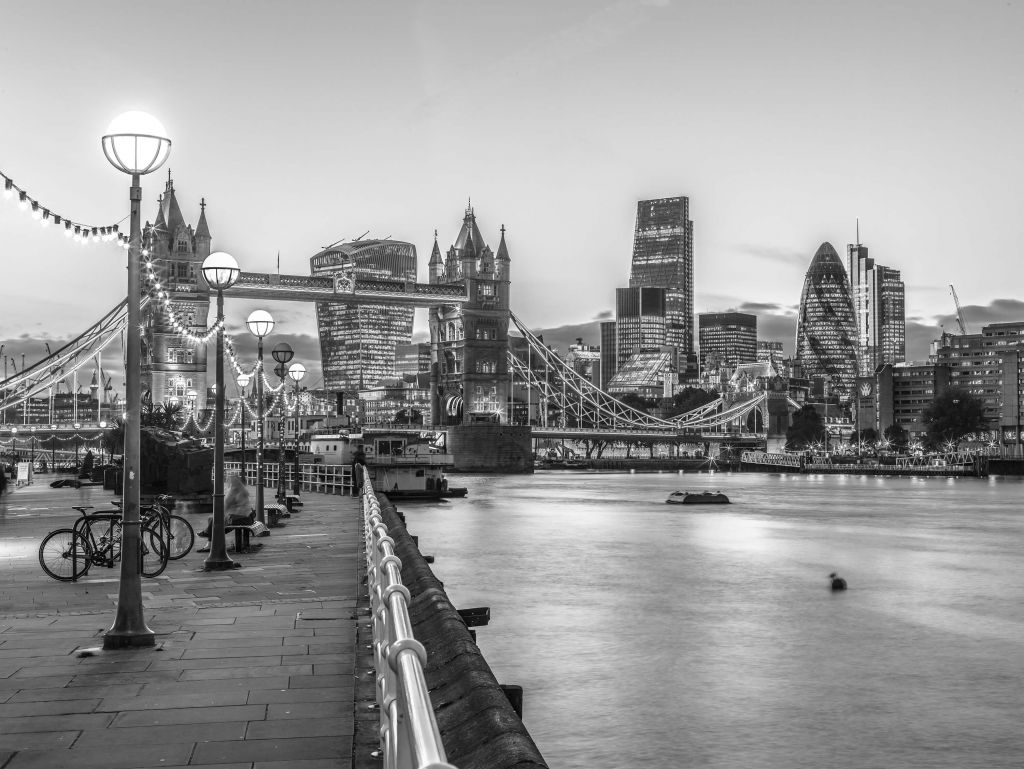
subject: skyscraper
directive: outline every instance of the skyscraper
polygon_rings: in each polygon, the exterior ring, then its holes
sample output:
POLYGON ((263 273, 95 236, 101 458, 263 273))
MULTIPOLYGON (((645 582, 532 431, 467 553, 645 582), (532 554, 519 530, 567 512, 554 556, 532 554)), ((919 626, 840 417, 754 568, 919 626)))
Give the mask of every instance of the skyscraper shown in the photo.
MULTIPOLYGON (((395 378, 395 351, 397 345, 411 343, 414 310, 410 308, 384 305, 352 305, 318 302, 316 306, 325 388, 330 391, 367 389, 383 378, 395 378)), ((415 281, 417 269, 416 250, 414 244, 389 240, 360 240, 330 247, 310 258, 311 275, 415 281)))
POLYGON ((856 321, 846 271, 838 254, 830 243, 824 242, 814 256, 806 274, 800 304, 796 340, 796 356, 808 378, 822 380, 827 384, 830 393, 846 398, 852 395, 857 373, 856 321))
POLYGON ((629 287, 656 287, 665 289, 665 344, 676 349, 678 358, 677 365, 682 366, 694 352, 693 313, 693 223, 689 218, 687 196, 638 201, 632 261, 629 283, 629 287))
POLYGON ((739 312, 726 312, 724 313, 702 313, 698 316, 699 324, 699 343, 701 360, 704 370, 716 370, 721 366, 734 367, 739 364, 757 362, 757 315, 739 312))
POLYGON ((879 365, 905 361, 905 290, 899 271, 877 264, 868 255, 868 248, 858 243, 847 245, 847 270, 855 318, 859 376, 872 376, 879 365))

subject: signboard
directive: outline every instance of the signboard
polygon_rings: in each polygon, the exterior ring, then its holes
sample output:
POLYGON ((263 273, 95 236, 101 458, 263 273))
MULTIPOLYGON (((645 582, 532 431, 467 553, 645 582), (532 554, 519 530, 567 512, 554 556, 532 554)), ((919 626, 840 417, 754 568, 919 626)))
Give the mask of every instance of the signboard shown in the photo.
POLYGON ((32 483, 32 476, 31 463, 26 461, 17 463, 17 485, 28 484, 32 483))

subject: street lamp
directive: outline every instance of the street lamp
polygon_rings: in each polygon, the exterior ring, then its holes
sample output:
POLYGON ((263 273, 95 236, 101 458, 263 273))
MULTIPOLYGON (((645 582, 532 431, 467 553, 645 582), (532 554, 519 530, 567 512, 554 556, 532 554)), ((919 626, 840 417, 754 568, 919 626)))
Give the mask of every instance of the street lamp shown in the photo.
POLYGON ((299 461, 299 436, 300 432, 299 421, 300 410, 299 405, 299 383, 305 376, 306 370, 303 364, 299 363, 293 363, 289 368, 288 373, 288 377, 292 379, 295 384, 295 391, 296 399, 294 461, 293 494, 298 495, 301 491, 301 485, 299 461))
MULTIPOLYGON (((229 254, 222 252, 214 252, 205 259, 201 268, 203 276, 211 289, 217 291, 217 321, 215 407, 215 437, 213 507, 213 521, 210 534, 210 553, 204 563, 204 570, 221 570, 233 568, 240 565, 230 559, 226 553, 224 509, 224 400, 225 393, 224 380, 224 330, 223 291, 234 284, 240 273, 237 261, 229 254)), ((190 400, 195 404, 190 392, 190 400)))
MULTIPOLYGON (((79 471, 79 455, 80 437, 78 432, 81 426, 80 423, 75 422, 73 426, 75 430, 75 468, 76 476, 79 471)), ((141 581, 140 586, 141 588, 141 581)))
POLYGON ((34 455, 36 435, 36 426, 32 426, 30 429, 31 433, 31 450, 30 459, 29 482, 32 484, 35 470, 34 459, 34 455))
POLYGON ((140 177, 159 168, 169 155, 171 142, 159 121, 144 112, 131 111, 114 118, 102 140, 102 148, 107 159, 117 169, 131 176, 130 199, 130 233, 127 266, 127 317, 124 479, 122 506, 122 553, 117 610, 114 623, 104 637, 104 649, 155 645, 155 637, 144 621, 141 584, 141 566, 142 556, 140 522, 141 462, 141 306, 141 237, 140 208, 142 195, 140 177))
POLYGON ((275 323, 270 313, 264 310, 256 310, 249 315, 246 324, 249 332, 258 338, 258 349, 256 383, 257 407, 257 473, 256 510, 257 520, 266 525, 266 515, 264 507, 264 479, 263 456, 264 443, 263 382, 265 378, 262 365, 263 357, 263 339, 273 330, 275 323))
POLYGON ((245 431, 246 393, 246 389, 250 381, 250 375, 241 372, 236 378, 236 382, 241 392, 240 404, 241 418, 241 464, 243 483, 248 484, 245 443, 246 436, 245 431))
POLYGON ((282 502, 284 497, 286 485, 285 481, 286 461, 284 450, 285 445, 284 441, 285 411, 286 400, 284 387, 288 373, 287 364, 294 357, 294 353, 290 345, 286 343, 279 343, 272 349, 272 356, 278 364, 275 368, 275 372, 281 381, 280 417, 278 435, 278 479, 276 495, 278 502, 282 502))

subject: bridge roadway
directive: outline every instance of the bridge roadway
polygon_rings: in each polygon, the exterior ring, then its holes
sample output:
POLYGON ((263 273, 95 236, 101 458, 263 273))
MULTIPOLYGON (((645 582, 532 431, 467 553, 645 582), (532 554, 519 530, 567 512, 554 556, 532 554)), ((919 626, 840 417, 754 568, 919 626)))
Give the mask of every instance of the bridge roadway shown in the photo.
POLYGON ((242 272, 235 284, 224 292, 226 297, 269 300, 330 302, 348 304, 383 304, 416 307, 426 307, 444 304, 462 304, 469 301, 465 284, 427 284, 397 280, 372 280, 347 276, 326 277, 242 272))
POLYGON ((615 441, 633 440, 638 441, 666 441, 702 443, 707 442, 728 443, 737 446, 750 447, 765 446, 765 436, 749 432, 697 430, 683 428, 675 431, 631 429, 625 428, 596 430, 589 428, 574 428, 551 426, 546 427, 532 426, 533 438, 557 438, 579 440, 592 439, 615 441))

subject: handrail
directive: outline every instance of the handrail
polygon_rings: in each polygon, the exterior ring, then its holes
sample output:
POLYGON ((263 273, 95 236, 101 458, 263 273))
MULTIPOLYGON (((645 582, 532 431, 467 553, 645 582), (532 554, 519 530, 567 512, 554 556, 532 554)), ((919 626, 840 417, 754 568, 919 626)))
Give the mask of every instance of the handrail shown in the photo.
POLYGON ((374 493, 368 471, 361 465, 356 467, 362 475, 362 504, 364 517, 368 583, 373 621, 373 642, 377 700, 381 715, 380 739, 385 769, 456 769, 447 759, 432 707, 424 674, 427 657, 425 647, 414 638, 408 610, 410 592, 401 579, 401 561, 395 554, 394 543, 382 518, 380 504, 374 493))

